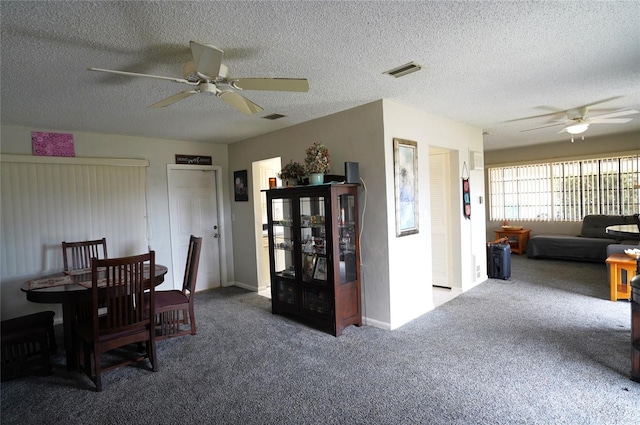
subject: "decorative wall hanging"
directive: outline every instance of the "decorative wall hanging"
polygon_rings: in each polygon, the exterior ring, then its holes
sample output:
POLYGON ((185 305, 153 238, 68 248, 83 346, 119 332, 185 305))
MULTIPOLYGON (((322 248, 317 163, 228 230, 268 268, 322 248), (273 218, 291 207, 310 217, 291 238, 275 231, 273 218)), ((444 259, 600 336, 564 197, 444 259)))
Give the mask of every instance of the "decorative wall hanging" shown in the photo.
POLYGON ((248 191, 247 170, 243 170, 239 171, 234 171, 234 189, 235 201, 248 201, 248 191))
POLYGON ((32 149, 33 155, 42 156, 75 157, 73 134, 41 132, 31 132, 32 142, 32 149))
POLYGON ((469 174, 466 163, 465 161, 463 164, 462 191, 463 199, 463 214, 465 218, 470 219, 471 215, 470 189, 469 180, 469 174))
POLYGON ((175 154, 175 164, 201 165, 212 165, 212 156, 207 156, 189 155, 175 154))
POLYGON ((419 232, 418 185, 418 167, 417 142, 394 138, 394 171, 395 193, 396 221, 396 233, 397 237, 418 233, 419 232))

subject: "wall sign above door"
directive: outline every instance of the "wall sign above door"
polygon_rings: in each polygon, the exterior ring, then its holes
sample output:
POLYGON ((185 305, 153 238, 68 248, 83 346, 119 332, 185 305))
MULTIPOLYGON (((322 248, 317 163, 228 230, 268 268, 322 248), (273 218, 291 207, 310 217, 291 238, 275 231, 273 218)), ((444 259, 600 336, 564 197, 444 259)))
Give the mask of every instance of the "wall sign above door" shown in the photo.
POLYGON ((189 155, 175 154, 175 163, 178 164, 201 165, 212 165, 212 156, 207 156, 189 155))

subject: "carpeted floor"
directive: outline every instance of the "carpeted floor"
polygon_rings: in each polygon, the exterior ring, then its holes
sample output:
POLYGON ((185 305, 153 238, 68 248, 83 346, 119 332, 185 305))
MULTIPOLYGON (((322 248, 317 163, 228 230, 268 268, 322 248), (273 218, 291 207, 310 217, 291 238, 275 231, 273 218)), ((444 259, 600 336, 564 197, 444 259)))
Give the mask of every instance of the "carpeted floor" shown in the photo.
POLYGON ((513 255, 511 280, 490 280, 396 330, 386 331, 367 326, 347 328, 339 339, 309 327, 290 318, 271 314, 269 299, 233 286, 197 294, 198 335, 158 342, 160 372, 150 372, 147 364, 117 369, 104 374, 102 393, 94 393, 92 384, 82 373, 65 371, 63 354, 55 355, 53 376, 15 379, 1 383, 1 424, 124 424, 141 423, 168 424, 640 424, 640 384, 630 381, 630 302, 609 302, 606 266, 599 264, 538 260, 513 255))

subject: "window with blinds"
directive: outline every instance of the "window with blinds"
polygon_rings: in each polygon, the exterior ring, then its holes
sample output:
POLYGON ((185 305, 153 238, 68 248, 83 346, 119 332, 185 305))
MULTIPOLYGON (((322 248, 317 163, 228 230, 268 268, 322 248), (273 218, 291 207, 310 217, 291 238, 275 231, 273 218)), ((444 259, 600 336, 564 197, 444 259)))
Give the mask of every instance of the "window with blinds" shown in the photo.
POLYGON ((147 160, 111 160, 68 158, 58 159, 44 159, 25 156, 3 155, 0 173, 1 182, 0 203, 2 237, 0 242, 1 256, 1 277, 6 277, 62 270, 62 257, 61 242, 98 239, 106 236, 109 256, 114 257, 138 254, 147 251, 146 228, 146 172, 148 164, 147 160))
POLYGON ((497 167, 488 169, 489 183, 489 198, 490 220, 496 220, 581 221, 585 215, 593 214, 628 215, 640 212, 640 158, 637 154, 630 156, 537 164, 506 167, 497 167))

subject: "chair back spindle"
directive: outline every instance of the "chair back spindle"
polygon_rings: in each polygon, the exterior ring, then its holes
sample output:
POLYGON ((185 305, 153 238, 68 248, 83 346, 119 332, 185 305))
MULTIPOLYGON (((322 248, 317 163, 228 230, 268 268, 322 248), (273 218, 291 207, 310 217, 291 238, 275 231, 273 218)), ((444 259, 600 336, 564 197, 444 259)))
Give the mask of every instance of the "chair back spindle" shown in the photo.
POLYGON ((106 238, 95 240, 72 242, 63 241, 62 244, 64 268, 65 271, 69 271, 83 269, 89 269, 91 266, 91 258, 105 259, 108 258, 107 251, 106 238))

